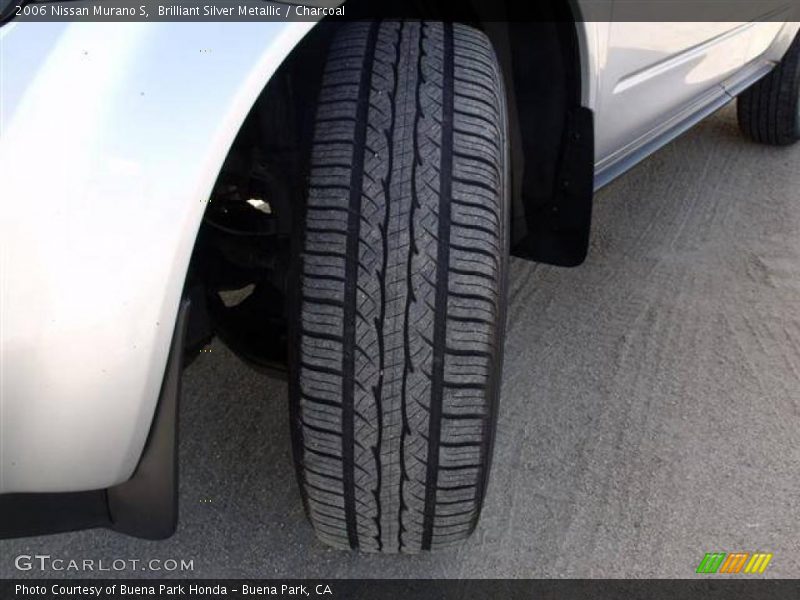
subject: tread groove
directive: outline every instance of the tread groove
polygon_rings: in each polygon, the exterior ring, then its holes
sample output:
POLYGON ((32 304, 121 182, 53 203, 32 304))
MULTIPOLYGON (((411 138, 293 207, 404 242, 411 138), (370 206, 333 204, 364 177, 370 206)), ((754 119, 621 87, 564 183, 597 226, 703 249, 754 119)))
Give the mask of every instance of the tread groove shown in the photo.
MULTIPOLYGON (((443 267, 436 286, 436 307, 434 327, 433 372, 431 391, 428 441, 427 474, 422 544, 423 549, 430 550, 432 542, 436 507, 436 496, 435 491, 438 479, 439 457, 439 443, 441 434, 442 398, 445 374, 444 351, 446 344, 446 326, 448 295, 448 271, 443 267)), ((454 93, 453 36, 453 25, 447 22, 444 26, 444 70, 442 100, 442 132, 441 153, 437 264, 441 266, 449 265, 450 235, 450 201, 452 190, 453 150, 453 110, 452 106, 454 93)))
POLYGON ((353 162, 351 174, 345 273, 344 328, 342 396, 343 403, 342 420, 342 464, 344 487, 344 501, 348 540, 351 548, 358 548, 358 538, 356 520, 354 470, 353 466, 354 458, 354 403, 355 354, 353 350, 355 343, 355 306, 358 253, 357 241, 358 237, 364 163, 364 145, 366 140, 372 60, 375 53, 379 24, 372 23, 369 30, 366 49, 363 61, 357 110, 355 120, 355 137, 353 162))

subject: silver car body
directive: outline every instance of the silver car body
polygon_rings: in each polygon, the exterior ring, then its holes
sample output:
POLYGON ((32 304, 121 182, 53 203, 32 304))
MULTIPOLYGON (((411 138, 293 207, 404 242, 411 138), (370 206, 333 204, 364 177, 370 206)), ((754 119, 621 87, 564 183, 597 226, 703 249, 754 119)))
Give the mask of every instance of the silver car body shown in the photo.
MULTIPOLYGON (((153 417, 190 257, 209 193, 232 141, 266 81, 314 23, 11 23, 0 29, 0 208, 0 492, 62 492, 105 488, 128 480, 137 466, 153 417)), ((582 74, 582 103, 595 112, 596 188, 604 184, 767 72, 783 54, 799 28, 797 23, 768 21, 745 23, 638 23, 610 22, 578 23, 582 74)))

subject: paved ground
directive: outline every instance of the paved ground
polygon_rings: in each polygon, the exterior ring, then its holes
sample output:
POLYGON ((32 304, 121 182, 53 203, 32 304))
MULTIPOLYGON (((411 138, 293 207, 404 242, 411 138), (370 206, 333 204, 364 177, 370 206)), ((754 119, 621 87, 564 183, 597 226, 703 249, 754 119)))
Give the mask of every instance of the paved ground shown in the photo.
POLYGON ((303 516, 290 460, 285 384, 260 378, 218 344, 187 371, 182 411, 182 509, 179 532, 167 542, 148 543, 100 531, 0 542, 0 576, 12 576, 12 558, 22 551, 71 558, 193 558, 196 576, 313 577, 689 577, 706 551, 773 551, 768 575, 800 577, 800 147, 772 150, 740 139, 730 106, 598 194, 590 259, 572 271, 514 261, 501 414, 493 475, 482 522, 474 539, 456 550, 414 557, 360 556, 327 549, 316 542, 303 516))

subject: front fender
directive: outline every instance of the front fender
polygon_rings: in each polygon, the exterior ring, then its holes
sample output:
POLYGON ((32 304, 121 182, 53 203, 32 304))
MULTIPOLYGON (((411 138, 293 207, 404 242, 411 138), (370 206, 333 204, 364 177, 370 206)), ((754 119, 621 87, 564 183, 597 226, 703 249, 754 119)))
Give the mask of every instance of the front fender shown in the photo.
POLYGON ((258 94, 285 57, 314 23, 11 23, 0 29, 2 92, 0 123, 0 237, 2 241, 0 310, 0 493, 76 491, 109 487, 127 480, 135 469, 152 422, 188 264, 207 199, 231 143, 258 94))

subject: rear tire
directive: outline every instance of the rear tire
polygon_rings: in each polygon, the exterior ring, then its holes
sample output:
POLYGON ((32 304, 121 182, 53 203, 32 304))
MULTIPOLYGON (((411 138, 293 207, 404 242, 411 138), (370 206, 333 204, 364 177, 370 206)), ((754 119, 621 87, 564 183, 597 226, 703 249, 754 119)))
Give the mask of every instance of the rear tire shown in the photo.
POLYGON ((508 244, 508 149, 503 81, 491 44, 482 32, 460 24, 390 22, 346 24, 338 33, 329 52, 317 115, 298 281, 290 398, 295 462, 306 511, 320 539, 332 546, 374 552, 415 552, 441 547, 468 537, 477 524, 486 489, 497 412, 505 315, 508 244))
POLYGON ((749 137, 758 142, 771 145, 788 145, 800 140, 800 35, 798 35, 779 64, 765 77, 739 95, 737 102, 737 113, 740 129, 749 137))

